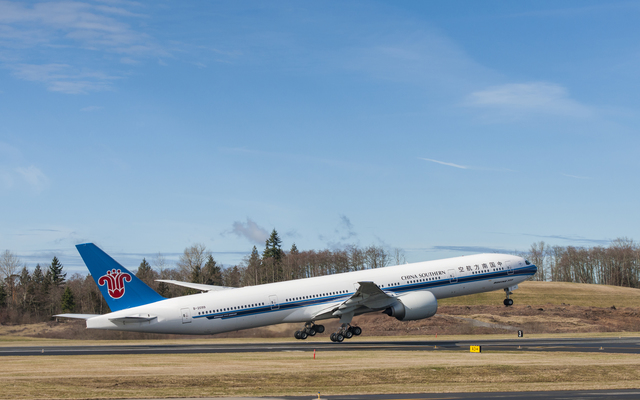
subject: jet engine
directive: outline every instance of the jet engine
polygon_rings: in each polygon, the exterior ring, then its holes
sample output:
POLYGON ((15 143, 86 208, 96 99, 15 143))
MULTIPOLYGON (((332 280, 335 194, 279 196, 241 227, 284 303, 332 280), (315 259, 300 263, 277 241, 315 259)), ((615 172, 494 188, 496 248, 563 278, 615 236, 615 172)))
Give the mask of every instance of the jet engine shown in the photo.
POLYGON ((403 295, 398 298, 398 301, 383 311, 383 313, 392 316, 401 321, 408 321, 428 318, 436 314, 437 308, 437 300, 431 292, 427 291, 416 291, 403 295))

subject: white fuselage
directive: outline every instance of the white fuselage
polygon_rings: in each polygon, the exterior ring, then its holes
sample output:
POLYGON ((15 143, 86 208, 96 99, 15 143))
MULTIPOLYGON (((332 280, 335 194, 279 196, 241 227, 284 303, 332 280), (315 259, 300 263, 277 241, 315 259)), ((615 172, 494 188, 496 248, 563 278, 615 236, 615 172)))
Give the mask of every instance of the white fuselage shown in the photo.
POLYGON ((310 278, 210 292, 168 299, 87 319, 87 328, 175 334, 212 334, 289 322, 309 322, 323 310, 342 303, 353 295, 359 286, 358 282, 373 282, 384 291, 401 299, 404 294, 423 290, 430 291, 438 299, 491 291, 514 287, 534 274, 537 267, 528 264, 522 257, 502 254, 481 254, 442 260, 423 262, 310 278), (143 322, 124 320, 131 316, 150 319, 143 322))

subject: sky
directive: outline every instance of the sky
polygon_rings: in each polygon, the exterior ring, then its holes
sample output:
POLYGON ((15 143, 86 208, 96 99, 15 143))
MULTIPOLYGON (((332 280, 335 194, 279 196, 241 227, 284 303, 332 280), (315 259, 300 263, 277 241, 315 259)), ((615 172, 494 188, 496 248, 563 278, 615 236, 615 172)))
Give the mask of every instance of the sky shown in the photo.
POLYGON ((11 250, 30 268, 58 257, 68 272, 86 272, 74 245, 92 241, 127 267, 136 268, 143 258, 152 259, 161 252, 170 264, 189 246, 203 243, 223 265, 239 264, 255 245, 261 251, 270 232, 276 228, 286 250, 294 243, 301 250, 339 249, 348 244, 403 249, 408 263, 482 252, 522 252, 538 241, 561 246, 605 246, 618 237, 640 240, 638 175, 640 164, 640 3, 623 1, 335 1, 313 2, 287 1, 0 1, 0 251, 11 250))

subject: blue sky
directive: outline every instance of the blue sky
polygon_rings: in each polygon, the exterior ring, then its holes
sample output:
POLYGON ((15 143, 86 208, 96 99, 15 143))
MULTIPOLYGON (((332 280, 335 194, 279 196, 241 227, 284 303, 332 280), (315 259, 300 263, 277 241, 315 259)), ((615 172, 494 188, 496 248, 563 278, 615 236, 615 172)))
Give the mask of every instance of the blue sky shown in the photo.
POLYGON ((640 6, 637 2, 541 1, 250 2, 0 1, 0 250, 10 249, 31 267, 57 256, 68 269, 84 272, 74 244, 93 241, 127 266, 137 267, 142 257, 162 252, 170 261, 191 244, 202 243, 225 265, 238 263, 254 244, 261 250, 268 232, 277 229, 287 250, 294 241, 300 249, 336 248, 348 243, 403 248, 409 262, 490 251, 526 251, 534 241, 577 246, 607 245, 615 237, 640 238, 638 203, 640 80, 640 6))

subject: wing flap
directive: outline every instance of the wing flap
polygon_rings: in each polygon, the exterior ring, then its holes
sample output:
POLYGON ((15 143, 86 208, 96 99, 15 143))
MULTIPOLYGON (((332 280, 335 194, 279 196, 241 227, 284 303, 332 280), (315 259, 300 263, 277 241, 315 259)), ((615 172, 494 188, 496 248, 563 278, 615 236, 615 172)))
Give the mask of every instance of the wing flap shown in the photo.
POLYGON ((365 309, 368 311, 373 310, 381 310, 386 308, 396 301, 395 294, 381 290, 375 283, 365 281, 363 282, 358 282, 359 287, 353 295, 343 303, 329 307, 318 312, 313 317, 314 320, 319 319, 323 319, 357 313, 365 309))

